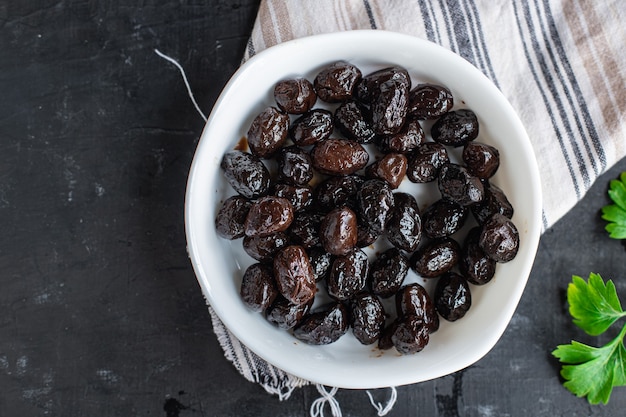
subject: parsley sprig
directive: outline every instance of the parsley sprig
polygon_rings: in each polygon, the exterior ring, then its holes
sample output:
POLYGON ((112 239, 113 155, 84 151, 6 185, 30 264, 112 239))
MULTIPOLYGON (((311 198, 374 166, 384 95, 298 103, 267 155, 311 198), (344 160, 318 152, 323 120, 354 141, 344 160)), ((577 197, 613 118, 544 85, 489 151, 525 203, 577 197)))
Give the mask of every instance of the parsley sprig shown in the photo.
MULTIPOLYGON (((626 385, 626 349, 624 345, 624 338, 626 334, 626 325, 624 325, 618 336, 604 346, 597 348, 574 341, 566 345, 560 345, 551 353, 563 363, 561 375, 566 381, 563 385, 574 394, 580 397, 586 396, 590 404, 608 403, 613 387, 626 385)), ((620 318, 626 316, 621 306, 614 283, 610 280, 605 283, 600 275, 591 273, 587 282, 582 277, 574 276, 567 290, 567 297, 569 305, 569 311, 573 318, 575 324, 589 334, 595 336, 603 333, 620 318)))
POLYGON ((609 237, 616 239, 626 239, 626 172, 622 172, 619 180, 615 179, 610 181, 610 185, 608 193, 611 199, 615 204, 606 205, 602 209, 602 218, 610 223, 605 228, 609 233, 609 237))

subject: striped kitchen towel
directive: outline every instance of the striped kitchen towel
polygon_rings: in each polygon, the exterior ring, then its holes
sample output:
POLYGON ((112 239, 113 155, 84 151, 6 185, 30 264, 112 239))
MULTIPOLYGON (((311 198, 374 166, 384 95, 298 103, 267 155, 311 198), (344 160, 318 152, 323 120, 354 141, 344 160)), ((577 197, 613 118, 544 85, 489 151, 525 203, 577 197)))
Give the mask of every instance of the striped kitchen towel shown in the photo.
MULTIPOLYGON (((546 230, 579 201, 598 176, 626 154, 626 47, 626 8, 623 0, 457 0, 438 1, 432 0, 322 0, 308 1, 262 0, 244 59, 278 43, 301 37, 328 32, 361 29, 378 29, 401 32, 432 41, 462 56, 482 71, 506 96, 524 123, 534 148, 541 175, 543 196, 543 226, 546 230)), ((282 399, 287 398, 293 389, 308 383, 284 373, 263 361, 239 343, 212 312, 214 328, 228 358, 247 379, 259 383, 282 399)))

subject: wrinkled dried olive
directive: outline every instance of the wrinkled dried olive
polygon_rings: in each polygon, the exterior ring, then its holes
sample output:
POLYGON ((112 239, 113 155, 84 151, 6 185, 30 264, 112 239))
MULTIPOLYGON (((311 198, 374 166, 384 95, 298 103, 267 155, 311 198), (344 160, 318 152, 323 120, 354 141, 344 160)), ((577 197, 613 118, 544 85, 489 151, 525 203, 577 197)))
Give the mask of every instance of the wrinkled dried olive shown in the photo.
POLYGON ((356 296, 350 303, 351 318, 350 323, 353 329, 353 333, 356 338, 361 344, 368 345, 374 343, 379 338, 385 323, 385 311, 383 305, 375 295, 364 293, 356 296))
POLYGON ((311 154, 314 167, 321 173, 332 175, 347 175, 352 174, 366 166, 370 156, 363 146, 356 142, 348 140, 338 139, 328 139, 314 146, 311 154))
POLYGON ((410 116, 419 119, 434 119, 439 117, 451 110, 454 103, 452 94, 445 86, 424 83, 418 85, 409 92, 409 108, 408 112, 410 116))
POLYGON ((350 204, 349 201, 355 199, 358 188, 357 177, 355 176, 339 176, 328 178, 317 186, 314 191, 314 203, 317 209, 324 211, 329 211, 335 208, 350 204))
POLYGON ((298 213, 295 217, 288 231, 289 237, 294 244, 300 245, 306 248, 309 248, 320 245, 320 237, 319 232, 320 224, 324 217, 322 214, 311 212, 306 212, 302 213, 298 213))
POLYGON ((470 288, 465 278, 459 274, 454 272, 449 272, 439 278, 435 289, 434 296, 435 306, 439 314, 445 319, 449 321, 455 321, 463 317, 467 312, 471 306, 471 297, 470 288))
POLYGON ((391 337, 391 341, 398 352, 405 355, 420 352, 429 343, 429 332, 427 327, 421 319, 415 316, 409 315, 398 318, 398 319, 391 337))
POLYGON ((334 117, 335 125, 346 138, 362 143, 369 143, 373 141, 375 137, 375 133, 371 125, 370 117, 366 109, 353 100, 350 100, 343 103, 336 109, 334 117))
POLYGON ((459 267, 464 277, 471 283, 477 285, 483 285, 490 281, 495 274, 496 266, 496 261, 487 256, 484 251, 480 248, 479 239, 481 231, 481 227, 474 227, 469 232, 464 242, 461 257, 459 263, 459 267))
POLYGON ((313 304, 313 299, 303 304, 293 304, 279 294, 274 302, 266 311, 266 319, 271 323, 284 330, 288 330, 297 325, 310 310, 313 304))
POLYGON ((282 248, 289 244, 289 240, 286 234, 282 232, 279 232, 262 237, 258 236, 251 237, 246 235, 243 240, 243 248, 248 255, 261 262, 271 262, 275 254, 282 248))
POLYGON ((274 190, 273 194, 277 197, 285 198, 291 203, 294 211, 296 212, 301 211, 309 207, 312 202, 312 190, 310 186, 306 185, 301 186, 279 183, 274 186, 274 190))
POLYGON ((308 153, 296 146, 284 147, 278 152, 277 157, 279 178, 284 181, 296 185, 305 185, 312 179, 314 174, 311 158, 308 153))
POLYGON ((479 242, 481 249, 491 258, 498 262, 504 263, 513 260, 517 254, 519 247, 519 233, 513 222, 502 214, 496 213, 486 220, 480 235, 479 242))
POLYGON ((345 255, 352 251, 356 244, 357 240, 357 218, 355 213, 348 207, 343 207, 330 211, 324 218, 321 223, 320 230, 320 242, 326 251, 334 255, 345 255))
POLYGON ((241 296, 245 304, 251 309, 258 312, 264 311, 271 305, 278 295, 278 291, 275 284, 271 267, 257 263, 247 268, 243 276, 240 291, 241 296))
POLYGON ((483 179, 487 179, 493 176, 499 167, 500 161, 498 148, 482 143, 473 141, 466 144, 462 153, 462 158, 469 172, 473 175, 483 179))
POLYGON ((387 238, 395 247, 411 253, 416 250, 420 241, 422 232, 422 221, 418 204, 414 197, 409 194, 400 192, 394 194, 394 206, 387 222, 385 231, 387 238))
POLYGON ((387 326, 383 328, 378 343, 377 347, 382 350, 386 350, 391 349, 394 345, 392 339, 393 334, 398 326, 398 320, 396 319, 387 326))
POLYGON ((302 321, 294 328, 293 333, 296 338, 308 344, 315 345, 326 345, 334 342, 346 333, 348 328, 348 315, 344 306, 340 303, 336 303, 324 309, 324 310, 311 313, 304 317, 302 321))
POLYGON ((437 277, 451 270, 458 262, 461 251, 459 244, 453 239, 449 238, 441 238, 432 241, 418 249, 410 258, 411 267, 424 278, 432 278, 437 277))
POLYGON ((349 99, 352 95, 356 85, 358 84, 362 77, 361 71, 356 67, 346 62, 340 61, 327 66, 318 73, 314 80, 314 86, 318 96, 321 100, 332 103, 340 102, 349 99))
POLYGON ((289 131, 290 137, 296 145, 303 146, 313 145, 329 138, 333 131, 333 116, 331 112, 321 109, 315 109, 294 120, 289 131))
POLYGON ((357 86, 354 93, 358 100, 371 106, 371 102, 375 93, 380 87, 381 83, 391 80, 395 80, 406 84, 410 87, 411 79, 406 69, 396 66, 381 69, 364 76, 361 81, 357 86))
POLYGON ((316 102, 317 98, 314 88, 310 81, 304 78, 298 78, 280 81, 275 85, 274 92, 274 97, 279 108, 287 113, 294 114, 302 114, 308 112, 316 102))
POLYGON ((235 191, 244 197, 250 199, 255 199, 267 194, 270 188, 270 176, 269 172, 261 160, 254 155, 240 151, 229 151, 223 157, 221 163, 221 167, 224 172, 225 178, 235 191))
POLYGON ((310 263, 312 267, 316 282, 322 281, 328 277, 333 260, 333 256, 322 248, 317 246, 309 249, 308 252, 310 263))
POLYGON ((418 183, 426 183, 437 179, 439 174, 440 168, 445 164, 449 162, 449 157, 445 146, 434 142, 427 142, 418 146, 416 150, 410 154, 408 158, 407 176, 411 182, 418 183))
POLYGON ((253 121, 247 133, 248 144, 250 148, 251 153, 262 158, 269 158, 283 145, 288 135, 289 121, 289 116, 273 107, 268 107, 257 116, 253 121))
POLYGON ((252 202, 245 198, 240 196, 233 196, 224 201, 215 219, 215 225, 217 233, 220 237, 231 240, 239 238, 244 236, 244 223, 252 202))
POLYGON ((406 116, 408 108, 408 96, 410 84, 392 78, 380 84, 378 88, 373 93, 373 98, 371 106, 373 128, 376 133, 382 135, 389 135, 399 133, 406 120, 406 116))
POLYGON ((357 223, 357 240, 356 247, 363 248, 374 244, 380 235, 380 233, 373 230, 367 225, 361 223, 357 223))
POLYGON ((422 224, 424 232, 431 238, 438 238, 452 235, 462 228, 467 218, 468 212, 467 208, 459 204, 449 200, 444 199, 440 199, 428 207, 424 212, 422 216, 422 224))
POLYGON ((347 255, 337 257, 333 262, 330 273, 327 280, 328 293, 331 297, 340 301, 347 300, 365 289, 369 268, 369 264, 367 255, 359 249, 355 249, 347 255))
POLYGON ((297 304, 304 304, 313 298, 316 292, 316 287, 314 274, 307 254, 301 246, 292 245, 281 249, 274 258, 273 266, 274 274, 278 289, 283 296, 292 303, 297 304))
POLYGON ((398 153, 408 153, 417 149, 425 140, 425 134, 419 122, 415 120, 411 120, 406 122, 402 129, 397 133, 393 135, 388 135, 384 136, 379 140, 378 145, 381 151, 387 153, 393 152, 398 153))
POLYGON ((478 177, 472 176, 465 167, 452 163, 448 163, 441 167, 438 179, 438 187, 443 197, 456 202, 461 205, 466 206, 478 203, 484 199, 484 186, 478 177))
POLYGON ((365 181, 357 193, 357 201, 359 209, 360 218, 372 229, 376 232, 381 233, 383 232, 388 219, 391 214, 391 210, 394 205, 394 198, 391 189, 387 183, 381 180, 375 179, 365 181))
POLYGON ((293 208, 290 202, 286 199, 274 196, 266 196, 259 199, 255 202, 251 206, 245 221, 245 234, 248 236, 267 236, 274 233, 284 231, 289 227, 294 218, 293 208))
POLYGON ((403 154, 397 153, 390 153, 385 155, 379 160, 368 166, 366 170, 366 176, 370 178, 377 178, 385 181, 394 189, 398 188, 405 176, 407 168, 407 158, 403 154))
POLYGON ((395 300, 397 313, 398 317, 410 316, 414 316, 422 320, 430 334, 439 329, 439 318, 433 301, 424 287, 416 283, 412 283, 403 287, 396 293, 395 300))
POLYGON ((514 212, 513 207, 502 190, 493 184, 486 182, 485 185, 485 195, 482 201, 470 207, 473 214, 479 224, 484 224, 485 221, 494 214, 498 213, 503 215, 508 218, 512 218, 514 212))
POLYGON ((434 141, 445 145, 458 147, 463 146, 470 141, 474 140, 478 135, 479 129, 479 125, 477 117, 474 112, 468 109, 459 109, 461 110, 451 111, 444 114, 434 123, 431 129, 431 135, 434 141))
POLYGON ((405 256, 396 248, 391 248, 379 255, 370 266, 370 275, 371 289, 373 293, 381 297, 386 298, 390 297, 396 293, 401 286, 409 270, 409 262, 405 256))

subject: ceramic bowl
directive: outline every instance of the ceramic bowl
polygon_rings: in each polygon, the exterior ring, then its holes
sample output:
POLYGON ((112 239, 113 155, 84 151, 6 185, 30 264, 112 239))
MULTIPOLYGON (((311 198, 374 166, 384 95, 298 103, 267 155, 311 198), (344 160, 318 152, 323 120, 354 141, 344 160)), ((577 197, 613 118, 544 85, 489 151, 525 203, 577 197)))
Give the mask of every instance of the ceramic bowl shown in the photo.
MULTIPOLYGON (((270 363, 296 376, 324 385, 355 389, 395 386, 429 380, 455 372, 476 362, 492 349, 504 331, 514 312, 527 282, 537 248, 541 229, 541 188, 536 160, 525 130, 514 110, 498 89, 479 70, 457 55, 430 42, 406 35, 381 31, 351 31, 309 37, 286 42, 259 53, 243 65, 227 84, 216 103, 200 139, 190 171, 186 195, 185 219, 189 254, 203 294, 226 327, 251 350, 270 363), (517 256, 513 261, 498 265, 494 279, 484 286, 471 286, 472 306, 465 317, 455 322, 442 321, 439 330, 431 335, 429 344, 418 354, 402 356, 394 348, 383 352, 374 345, 362 346, 350 332, 334 343, 324 346, 312 346, 299 341, 288 332, 274 327, 261 314, 250 311, 240 299, 239 288, 244 270, 255 261, 243 251, 241 240, 227 241, 216 235, 214 220, 223 200, 234 193, 223 177, 220 162, 224 153, 233 149, 246 133, 254 117, 269 105, 274 105, 273 86, 279 80, 299 76, 312 80, 323 66, 339 60, 345 60, 359 67, 364 75, 393 64, 407 68, 414 82, 431 82, 448 86, 455 99, 455 108, 470 108, 477 114, 480 124, 479 141, 493 145, 500 150, 501 166, 491 181, 504 191, 516 210, 512 220, 519 230, 521 242, 517 256)), ((436 185, 417 186, 405 179, 399 190, 413 192, 422 208, 439 198, 436 185)), ((412 271, 405 282, 425 282, 412 271)), ((378 248, 367 248, 371 260, 378 248)), ((424 284, 432 291, 432 280, 424 284)))

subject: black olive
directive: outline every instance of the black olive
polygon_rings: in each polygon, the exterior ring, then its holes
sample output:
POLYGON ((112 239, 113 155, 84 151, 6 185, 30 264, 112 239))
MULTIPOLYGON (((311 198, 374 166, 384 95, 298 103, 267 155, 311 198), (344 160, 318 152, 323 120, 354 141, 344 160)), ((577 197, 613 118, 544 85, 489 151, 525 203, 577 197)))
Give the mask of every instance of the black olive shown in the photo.
POLYGON ((341 303, 337 303, 323 309, 324 310, 311 313, 304 317, 300 323, 294 328, 293 333, 296 338, 308 344, 315 345, 326 345, 334 342, 346 333, 348 328, 348 315, 345 307, 341 303))
POLYGON ((471 297, 470 288, 465 278, 459 274, 454 272, 449 272, 439 278, 436 286, 434 296, 435 305, 438 312, 443 318, 449 321, 455 321, 465 316, 471 305, 471 297))
POLYGON ((409 262, 405 256, 396 248, 391 248, 381 254, 375 259, 370 268, 370 279, 372 292, 380 297, 387 298, 395 294, 401 286, 409 270, 409 262))

